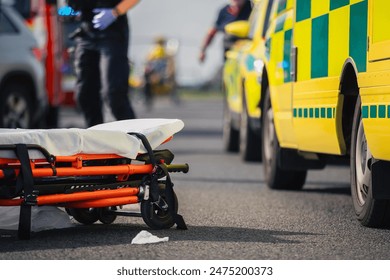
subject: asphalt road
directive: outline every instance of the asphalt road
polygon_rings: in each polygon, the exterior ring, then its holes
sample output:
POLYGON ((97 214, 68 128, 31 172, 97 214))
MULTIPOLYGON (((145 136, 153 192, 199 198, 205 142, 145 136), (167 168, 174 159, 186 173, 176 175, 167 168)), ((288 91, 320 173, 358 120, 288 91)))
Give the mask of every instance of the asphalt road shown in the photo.
MULTIPOLYGON (((174 174, 173 179, 179 202, 179 212, 184 216, 189 228, 186 232, 174 229, 156 231, 150 230, 140 218, 119 218, 111 225, 96 224, 91 226, 77 226, 72 228, 34 233, 30 241, 17 241, 15 232, 0 231, 0 259, 57 259, 61 260, 78 259, 171 259, 331 259, 390 259, 390 230, 363 228, 354 217, 349 187, 349 171, 347 167, 333 166, 321 171, 310 172, 305 188, 301 191, 270 191, 264 184, 261 163, 243 163, 237 154, 226 154, 222 148, 222 101, 217 98, 195 99, 181 101, 179 105, 161 99, 152 111, 148 111, 139 101, 135 102, 136 110, 139 117, 181 118, 187 126, 167 146, 176 156, 175 163, 190 163, 190 172, 186 174, 174 174), (147 230, 160 237, 169 237, 169 242, 145 245, 132 245, 131 240, 142 230, 147 230)), ((72 110, 67 110, 62 113, 62 127, 83 126, 82 118, 72 110)))

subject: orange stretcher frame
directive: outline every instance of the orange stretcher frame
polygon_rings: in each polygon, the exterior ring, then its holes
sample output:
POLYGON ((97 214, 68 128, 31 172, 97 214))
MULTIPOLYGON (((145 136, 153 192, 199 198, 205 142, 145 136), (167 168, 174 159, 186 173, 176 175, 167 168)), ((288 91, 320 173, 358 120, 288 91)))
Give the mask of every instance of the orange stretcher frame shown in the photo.
POLYGON ((168 150, 152 151, 148 143, 147 154, 141 156, 134 161, 114 154, 79 154, 71 156, 55 156, 50 154, 42 147, 35 145, 22 145, 24 156, 18 155, 16 145, 0 145, 0 150, 11 150, 15 149, 16 159, 0 158, 0 189, 13 188, 23 185, 23 190, 10 197, 0 196, 0 206, 20 206, 21 212, 20 217, 18 234, 20 239, 30 239, 29 212, 32 206, 52 205, 69 209, 104 209, 111 215, 118 215, 122 213, 110 210, 124 205, 141 203, 141 214, 136 215, 142 217, 149 227, 156 228, 168 228, 176 223, 179 228, 187 229, 181 216, 176 213, 177 209, 167 211, 169 198, 171 207, 176 203, 171 201, 176 199, 172 189, 173 185, 170 180, 168 172, 179 172, 188 173, 188 164, 171 164, 174 155, 168 150), (39 150, 43 155, 42 159, 30 159, 27 152, 31 150, 39 150), (153 202, 149 200, 149 187, 152 194, 151 178, 155 178, 155 189, 153 202), (157 185, 165 182, 164 194, 160 194, 157 185), (153 219, 161 219, 165 221, 162 225, 154 223, 153 219), (33 182, 28 184, 24 177, 27 173, 33 182), (170 188, 172 190, 170 196, 165 190, 170 188), (31 184, 33 190, 24 187, 31 184), (167 219, 167 214, 172 215, 172 219, 167 219), (145 184, 145 178, 150 181, 145 184), (144 208, 142 203, 148 203, 144 208), (162 215, 162 217, 154 216, 149 215, 162 215), (156 211, 161 214, 152 214, 156 211), (27 214, 22 214, 27 209, 27 214), (158 181, 164 177, 164 181, 158 181))
MULTIPOLYGON (((125 164, 109 166, 82 166, 87 161, 94 160, 121 159, 122 157, 111 154, 103 154, 93 155, 80 154, 72 156, 56 156, 54 165, 59 165, 62 163, 70 163, 72 167, 55 167, 54 169, 52 164, 44 160, 31 160, 30 163, 33 177, 36 178, 78 176, 117 175, 117 182, 126 181, 129 176, 139 174, 151 174, 153 170, 152 164, 137 165, 135 164, 125 164)), ((128 204, 139 203, 138 195, 140 190, 136 187, 128 187, 112 190, 98 190, 91 192, 87 192, 64 194, 60 194, 42 195, 37 197, 37 205, 53 205, 60 204, 65 207, 72 208, 83 208, 117 206, 128 204)), ((0 180, 5 177, 3 168, 13 168, 15 171, 15 177, 19 175, 21 162, 15 159, 0 159, 0 180)), ((20 206, 23 202, 22 198, 14 199, 0 199, 0 206, 20 206)))

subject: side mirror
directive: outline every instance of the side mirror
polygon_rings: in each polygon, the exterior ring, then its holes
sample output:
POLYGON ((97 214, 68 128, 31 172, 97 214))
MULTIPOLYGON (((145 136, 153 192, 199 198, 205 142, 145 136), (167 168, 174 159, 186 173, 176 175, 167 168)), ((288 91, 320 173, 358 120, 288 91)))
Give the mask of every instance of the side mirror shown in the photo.
POLYGON ((230 51, 230 50, 225 53, 227 54, 225 54, 227 59, 236 60, 238 56, 238 53, 233 51, 230 51))
POLYGON ((225 27, 225 31, 227 34, 235 36, 239 38, 246 39, 247 39, 249 35, 250 27, 249 21, 237 21, 227 24, 225 27))

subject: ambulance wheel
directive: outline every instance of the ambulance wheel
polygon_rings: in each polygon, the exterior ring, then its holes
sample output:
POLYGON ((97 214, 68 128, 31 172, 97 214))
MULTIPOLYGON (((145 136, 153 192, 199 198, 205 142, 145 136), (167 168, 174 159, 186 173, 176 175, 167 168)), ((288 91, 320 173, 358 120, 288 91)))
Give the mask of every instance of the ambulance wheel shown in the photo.
POLYGON ((302 189, 306 179, 307 171, 285 170, 280 168, 278 163, 280 158, 280 148, 275 129, 273 107, 272 109, 269 89, 267 89, 263 107, 262 138, 262 159, 264 171, 264 174, 268 187, 272 189, 287 190, 297 190, 302 189))
POLYGON ((104 224, 112 224, 116 219, 117 217, 118 216, 113 213, 109 212, 117 210, 117 207, 115 206, 113 207, 108 207, 100 208, 98 209, 99 221, 103 223, 104 224))
POLYGON ((241 115, 240 129, 239 136, 240 140, 239 147, 240 155, 244 161, 261 161, 261 141, 254 131, 250 124, 245 100, 244 98, 243 103, 244 103, 241 115))
POLYGON ((231 114, 227 101, 224 102, 223 121, 223 140, 224 150, 228 152, 238 152, 239 150, 239 130, 238 130, 233 127, 231 114))
MULTIPOLYGON (((175 223, 171 214, 167 211, 162 210, 149 200, 141 201, 141 214, 144 221, 151 229, 168 229, 172 227, 175 223)), ((178 200, 176 194, 174 193, 175 214, 178 210, 178 200)), ((166 201, 165 196, 161 193, 161 197, 166 201)))
POLYGON ((80 223, 84 224, 85 225, 89 225, 94 223, 99 220, 99 214, 97 209, 95 208, 69 208, 69 212, 74 219, 80 223))
POLYGON ((363 225, 369 227, 390 227, 390 200, 378 200, 373 198, 372 191, 373 185, 371 167, 373 161, 373 157, 368 146, 361 115, 361 103, 359 97, 355 109, 352 132, 351 155, 350 169, 351 173, 351 194, 355 213, 359 222, 363 225))

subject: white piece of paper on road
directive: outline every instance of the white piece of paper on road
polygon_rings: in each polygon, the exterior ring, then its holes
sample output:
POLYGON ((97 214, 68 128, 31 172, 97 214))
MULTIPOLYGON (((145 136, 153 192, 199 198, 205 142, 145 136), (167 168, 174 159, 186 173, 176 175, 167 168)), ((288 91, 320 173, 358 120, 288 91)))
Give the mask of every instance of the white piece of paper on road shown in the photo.
MULTIPOLYGON (((69 215, 65 212, 58 208, 53 206, 36 206, 32 207, 31 222, 31 231, 36 232, 46 230, 67 228, 75 226, 75 225, 70 219, 69 215)), ((20 206, 16 206, 14 207, 0 207, 0 229, 9 230, 17 230, 19 222, 20 206)))
POLYGON ((145 230, 143 230, 135 236, 132 241, 131 244, 140 244, 138 245, 149 244, 154 243, 165 242, 169 241, 169 237, 166 237, 160 238, 152 234, 145 230))

